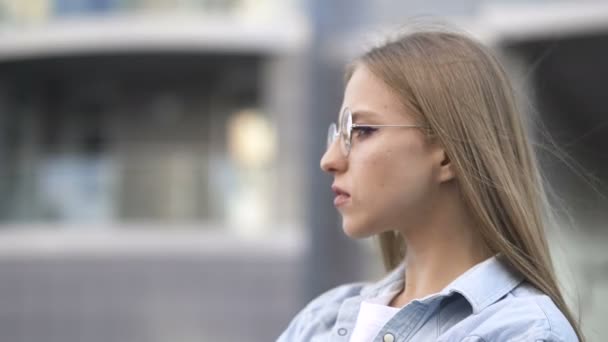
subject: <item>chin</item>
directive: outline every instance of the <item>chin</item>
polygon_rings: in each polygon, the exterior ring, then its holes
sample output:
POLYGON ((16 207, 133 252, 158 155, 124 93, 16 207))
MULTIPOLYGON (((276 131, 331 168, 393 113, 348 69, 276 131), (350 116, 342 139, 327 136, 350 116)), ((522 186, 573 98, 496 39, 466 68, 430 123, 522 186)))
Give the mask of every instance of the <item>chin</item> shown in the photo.
POLYGON ((357 239, 361 239, 369 237, 376 233, 369 229, 370 225, 358 224, 354 224, 354 222, 350 222, 344 219, 342 226, 344 233, 350 238, 357 239))

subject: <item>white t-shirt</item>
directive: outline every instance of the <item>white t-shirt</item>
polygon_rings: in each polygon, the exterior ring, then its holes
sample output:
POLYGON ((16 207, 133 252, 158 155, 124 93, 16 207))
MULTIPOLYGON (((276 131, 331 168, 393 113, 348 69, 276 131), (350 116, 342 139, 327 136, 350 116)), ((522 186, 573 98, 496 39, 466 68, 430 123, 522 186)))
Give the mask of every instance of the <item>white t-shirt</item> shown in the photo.
POLYGON ((362 302, 357 318, 354 330, 350 339, 350 342, 368 342, 373 340, 383 327, 400 309, 388 306, 393 297, 399 292, 397 291, 382 297, 375 298, 368 300, 362 302))

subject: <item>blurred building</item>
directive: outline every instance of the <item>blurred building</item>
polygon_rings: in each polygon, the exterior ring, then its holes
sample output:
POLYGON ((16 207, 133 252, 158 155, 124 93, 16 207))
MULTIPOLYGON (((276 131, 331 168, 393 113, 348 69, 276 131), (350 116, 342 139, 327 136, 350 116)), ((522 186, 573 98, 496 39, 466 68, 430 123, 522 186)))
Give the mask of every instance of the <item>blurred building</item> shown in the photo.
POLYGON ((0 311, 2 341, 132 341, 271 340, 300 303, 297 265, 304 259, 302 193, 305 182, 300 155, 305 132, 297 127, 305 118, 301 98, 301 63, 309 38, 309 27, 298 1, 143 1, 93 0, 19 1, 0 1, 2 23, 0 49, 0 247, 0 298, 5 304, 0 311))
MULTIPOLYGON (((379 34, 417 15, 436 15, 465 28, 498 51, 526 99, 532 125, 543 124, 574 160, 606 183, 608 177, 602 83, 607 77, 608 7, 598 2, 521 1, 516 4, 485 1, 445 1, 197 0, 0 0, 0 280, 0 330, 5 341, 188 341, 227 340, 268 341, 276 337, 301 306, 313 296, 337 284, 381 275, 380 263, 369 242, 352 242, 342 235, 331 201, 330 180, 319 171, 318 161, 324 149, 326 129, 341 104, 343 64, 374 42, 379 34)), ((607 200, 546 151, 541 156, 557 197, 563 199, 571 214, 560 216, 565 228, 550 233, 558 265, 573 303, 579 304, 591 342, 608 333, 601 324, 608 302, 608 255, 601 246, 608 240, 605 230, 607 200)), ((538 144, 550 143, 538 132, 538 144)))

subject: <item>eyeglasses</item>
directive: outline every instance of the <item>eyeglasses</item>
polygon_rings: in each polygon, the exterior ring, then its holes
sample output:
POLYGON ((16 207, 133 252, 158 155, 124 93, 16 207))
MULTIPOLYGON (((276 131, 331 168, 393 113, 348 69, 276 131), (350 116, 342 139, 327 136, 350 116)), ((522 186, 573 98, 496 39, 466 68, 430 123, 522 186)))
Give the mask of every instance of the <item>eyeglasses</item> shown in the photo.
POLYGON ((352 146, 352 134, 353 130, 363 130, 371 128, 393 127, 406 128, 425 128, 425 126, 417 125, 362 125, 353 123, 352 114, 351 110, 346 106, 340 115, 339 122, 338 122, 340 129, 336 123, 331 123, 329 127, 327 141, 327 151, 340 136, 341 139, 340 144, 342 152, 346 158, 349 154, 352 146))

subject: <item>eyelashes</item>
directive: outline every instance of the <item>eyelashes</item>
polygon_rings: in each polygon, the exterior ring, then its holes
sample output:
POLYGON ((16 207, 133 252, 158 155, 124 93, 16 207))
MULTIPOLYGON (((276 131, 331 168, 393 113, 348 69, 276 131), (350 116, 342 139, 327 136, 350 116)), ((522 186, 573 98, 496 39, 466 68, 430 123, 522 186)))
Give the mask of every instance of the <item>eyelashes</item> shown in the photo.
POLYGON ((369 136, 376 132, 379 129, 370 127, 362 126, 358 126, 360 127, 354 127, 353 129, 353 133, 354 137, 361 139, 369 136))

